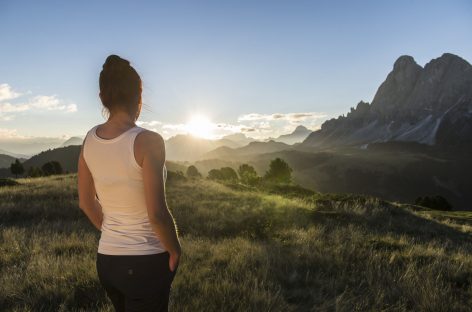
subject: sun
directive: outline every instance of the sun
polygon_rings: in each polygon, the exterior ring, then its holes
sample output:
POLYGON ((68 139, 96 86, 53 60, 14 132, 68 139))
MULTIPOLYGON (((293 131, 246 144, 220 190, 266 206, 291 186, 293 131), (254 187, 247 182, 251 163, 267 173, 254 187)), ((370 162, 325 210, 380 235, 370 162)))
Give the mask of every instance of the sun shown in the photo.
POLYGON ((214 130, 214 125, 207 117, 203 115, 198 114, 193 116, 192 116, 188 122, 187 121, 186 128, 187 132, 192 135, 195 136, 207 139, 211 139, 214 137, 213 128, 214 130))

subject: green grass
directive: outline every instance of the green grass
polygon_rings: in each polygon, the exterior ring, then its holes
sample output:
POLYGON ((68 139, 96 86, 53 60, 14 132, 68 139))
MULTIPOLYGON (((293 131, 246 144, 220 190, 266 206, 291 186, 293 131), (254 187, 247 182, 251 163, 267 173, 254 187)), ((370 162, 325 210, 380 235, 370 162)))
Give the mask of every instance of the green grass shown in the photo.
MULTIPOLYGON (((382 201, 375 198, 349 195, 298 194, 291 189, 286 196, 281 192, 257 191, 225 185, 203 179, 167 183, 167 199, 180 231, 183 253, 178 273, 174 280, 170 306, 171 311, 469 311, 472 303, 472 261, 471 254, 472 212, 442 212, 382 201)), ((21 185, 0 187, 0 310, 13 311, 112 311, 111 305, 98 281, 95 266, 95 257, 99 234, 80 210, 77 203, 76 174, 19 180, 21 185)))

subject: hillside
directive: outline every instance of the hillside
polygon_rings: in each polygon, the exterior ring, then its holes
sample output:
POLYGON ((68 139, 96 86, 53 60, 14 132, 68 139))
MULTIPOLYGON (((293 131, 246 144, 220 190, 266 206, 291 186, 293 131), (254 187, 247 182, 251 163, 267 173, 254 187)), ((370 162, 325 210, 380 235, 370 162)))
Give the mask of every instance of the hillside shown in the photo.
POLYGON ((304 186, 321 192, 362 194, 376 196, 386 199, 411 203, 419 196, 432 195, 441 195, 453 204, 454 209, 463 210, 472 210, 472 195, 469 190, 472 189, 472 183, 469 178, 472 174, 472 167, 470 163, 470 155, 442 153, 422 146, 400 143, 394 146, 385 143, 372 145, 369 149, 343 148, 330 149, 318 152, 286 151, 261 155, 255 157, 248 162, 265 171, 269 162, 276 157, 280 157, 287 161, 294 171, 293 175, 296 182, 304 186))
POLYGON ((24 154, 20 154, 14 153, 1 149, 0 150, 0 155, 5 155, 16 158, 21 159, 28 159, 30 156, 24 154))
POLYGON ((192 161, 200 159, 202 155, 220 147, 236 148, 241 147, 253 141, 253 140, 246 137, 243 134, 226 136, 217 140, 211 140, 197 137, 185 134, 179 134, 170 138, 165 141, 166 149, 166 158, 173 161, 192 161))
MULTIPOLYGON (((242 190, 205 180, 168 182, 166 190, 169 205, 180 231, 183 253, 171 296, 170 311, 354 311, 468 311, 472 296, 472 263, 471 254, 472 215, 468 212, 446 213, 382 201, 372 197, 321 195, 316 193, 304 196, 271 194, 263 191, 242 190)), ((77 206, 76 175, 71 174, 46 178, 18 179, 23 185, 0 188, 1 254, 0 306, 5 310, 66 311, 110 311, 111 305, 96 277, 95 258, 99 235, 77 206)))
POLYGON ((241 157, 248 156, 252 156, 260 154, 269 153, 280 151, 288 149, 292 149, 292 146, 282 142, 278 142, 271 140, 267 142, 251 142, 243 147, 235 148, 224 146, 217 148, 202 155, 198 158, 199 160, 210 159, 221 159, 241 157))
POLYGON ((0 168, 10 168, 10 165, 15 162, 16 159, 19 159, 20 162, 23 162, 27 159, 25 158, 18 158, 10 156, 11 155, 0 154, 0 168))
MULTIPOLYGON (((64 172, 69 171, 70 173, 77 172, 78 157, 79 157, 81 145, 71 145, 70 146, 51 149, 42 152, 24 161, 23 164, 26 173, 31 166, 37 167, 41 167, 45 163, 51 161, 58 161, 61 165, 64 172)), ((166 166, 168 170, 177 171, 177 170, 184 171, 186 170, 187 166, 171 161, 166 161, 166 166)), ((11 177, 15 176, 11 174, 9 167, 7 168, 0 168, 0 178, 5 177, 11 177)))

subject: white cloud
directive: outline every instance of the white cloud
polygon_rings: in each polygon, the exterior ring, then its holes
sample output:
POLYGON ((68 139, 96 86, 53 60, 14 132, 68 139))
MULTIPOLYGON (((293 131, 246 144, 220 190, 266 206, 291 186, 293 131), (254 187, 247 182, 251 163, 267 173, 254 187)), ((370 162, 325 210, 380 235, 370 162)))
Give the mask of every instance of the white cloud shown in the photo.
POLYGON ((186 124, 179 123, 181 124, 165 124, 161 127, 164 129, 177 130, 183 131, 186 131, 186 124))
POLYGON ((319 129, 323 121, 326 120, 327 115, 323 113, 313 112, 295 112, 293 113, 281 113, 265 114, 251 113, 242 115, 238 117, 235 123, 218 123, 210 121, 206 118, 195 124, 191 120, 186 123, 165 123, 157 121, 137 122, 137 124, 148 128, 154 125, 153 131, 162 133, 167 138, 179 134, 194 134, 198 132, 206 134, 207 138, 217 139, 229 134, 238 133, 242 133, 255 139, 264 139, 277 137, 283 134, 287 134, 293 132, 296 127, 302 124, 309 129, 314 130, 319 129))
POLYGON ((64 104, 62 100, 58 99, 56 95, 49 96, 43 95, 39 95, 34 97, 33 97, 30 101, 28 105, 32 108, 34 108, 46 110, 57 110, 69 112, 73 112, 77 111, 77 107, 76 104, 67 104, 69 105, 64 104))
POLYGON ((68 112, 75 112, 79 109, 77 109, 77 105, 73 103, 74 104, 68 104, 65 111, 68 112))
POLYGON ((138 121, 135 123, 139 126, 146 127, 151 127, 157 125, 161 125, 162 123, 162 122, 154 120, 150 121, 138 121))
POLYGON ((9 113, 25 111, 30 109, 30 106, 27 104, 12 105, 11 103, 7 102, 3 103, 0 103, 0 114, 5 113, 9 113))
POLYGON ((7 121, 13 120, 15 116, 15 113, 27 111, 62 111, 68 113, 77 112, 77 105, 74 103, 66 103, 55 95, 37 95, 29 98, 19 103, 5 102, 8 100, 12 100, 25 95, 14 91, 13 90, 10 85, 5 83, 0 85, 0 120, 7 121))
POLYGON ((22 95, 20 94, 22 93, 15 92, 11 87, 11 86, 5 83, 1 84, 0 85, 0 101, 2 101, 14 99, 22 95))
POLYGON ((277 137, 280 135, 293 132, 297 126, 302 124, 311 130, 315 130, 319 128, 321 124, 328 116, 327 114, 318 112, 295 112, 291 113, 279 113, 267 114, 251 113, 242 115, 238 117, 237 121, 245 126, 241 128, 241 131, 251 137, 258 139, 264 139, 270 137, 277 137))
POLYGON ((313 112, 300 112, 298 113, 281 113, 265 114, 253 113, 242 115, 238 117, 238 121, 251 121, 264 120, 269 121, 282 120, 287 121, 293 123, 297 123, 302 121, 309 120, 318 119, 327 117, 327 115, 323 113, 313 112))
POLYGON ((12 129, 0 128, 0 139, 16 139, 25 138, 17 133, 17 129, 12 129))
POLYGON ((8 115, 4 116, 0 115, 0 120, 3 121, 10 121, 14 119, 15 118, 11 115, 8 115))

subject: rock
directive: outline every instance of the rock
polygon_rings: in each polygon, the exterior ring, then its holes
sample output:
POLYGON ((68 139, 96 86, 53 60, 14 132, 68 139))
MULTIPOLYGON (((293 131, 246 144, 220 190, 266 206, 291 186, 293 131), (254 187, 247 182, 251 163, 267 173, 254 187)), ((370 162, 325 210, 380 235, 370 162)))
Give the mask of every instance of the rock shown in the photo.
POLYGON ((346 115, 326 121, 319 130, 312 133, 301 143, 302 147, 317 146, 359 145, 377 142, 396 141, 409 141, 432 145, 470 145, 472 141, 472 66, 466 61, 458 56, 445 52, 441 57, 432 60, 423 67, 417 64, 412 56, 404 55, 398 58, 394 64, 392 70, 378 89, 371 104, 362 101, 346 115))

